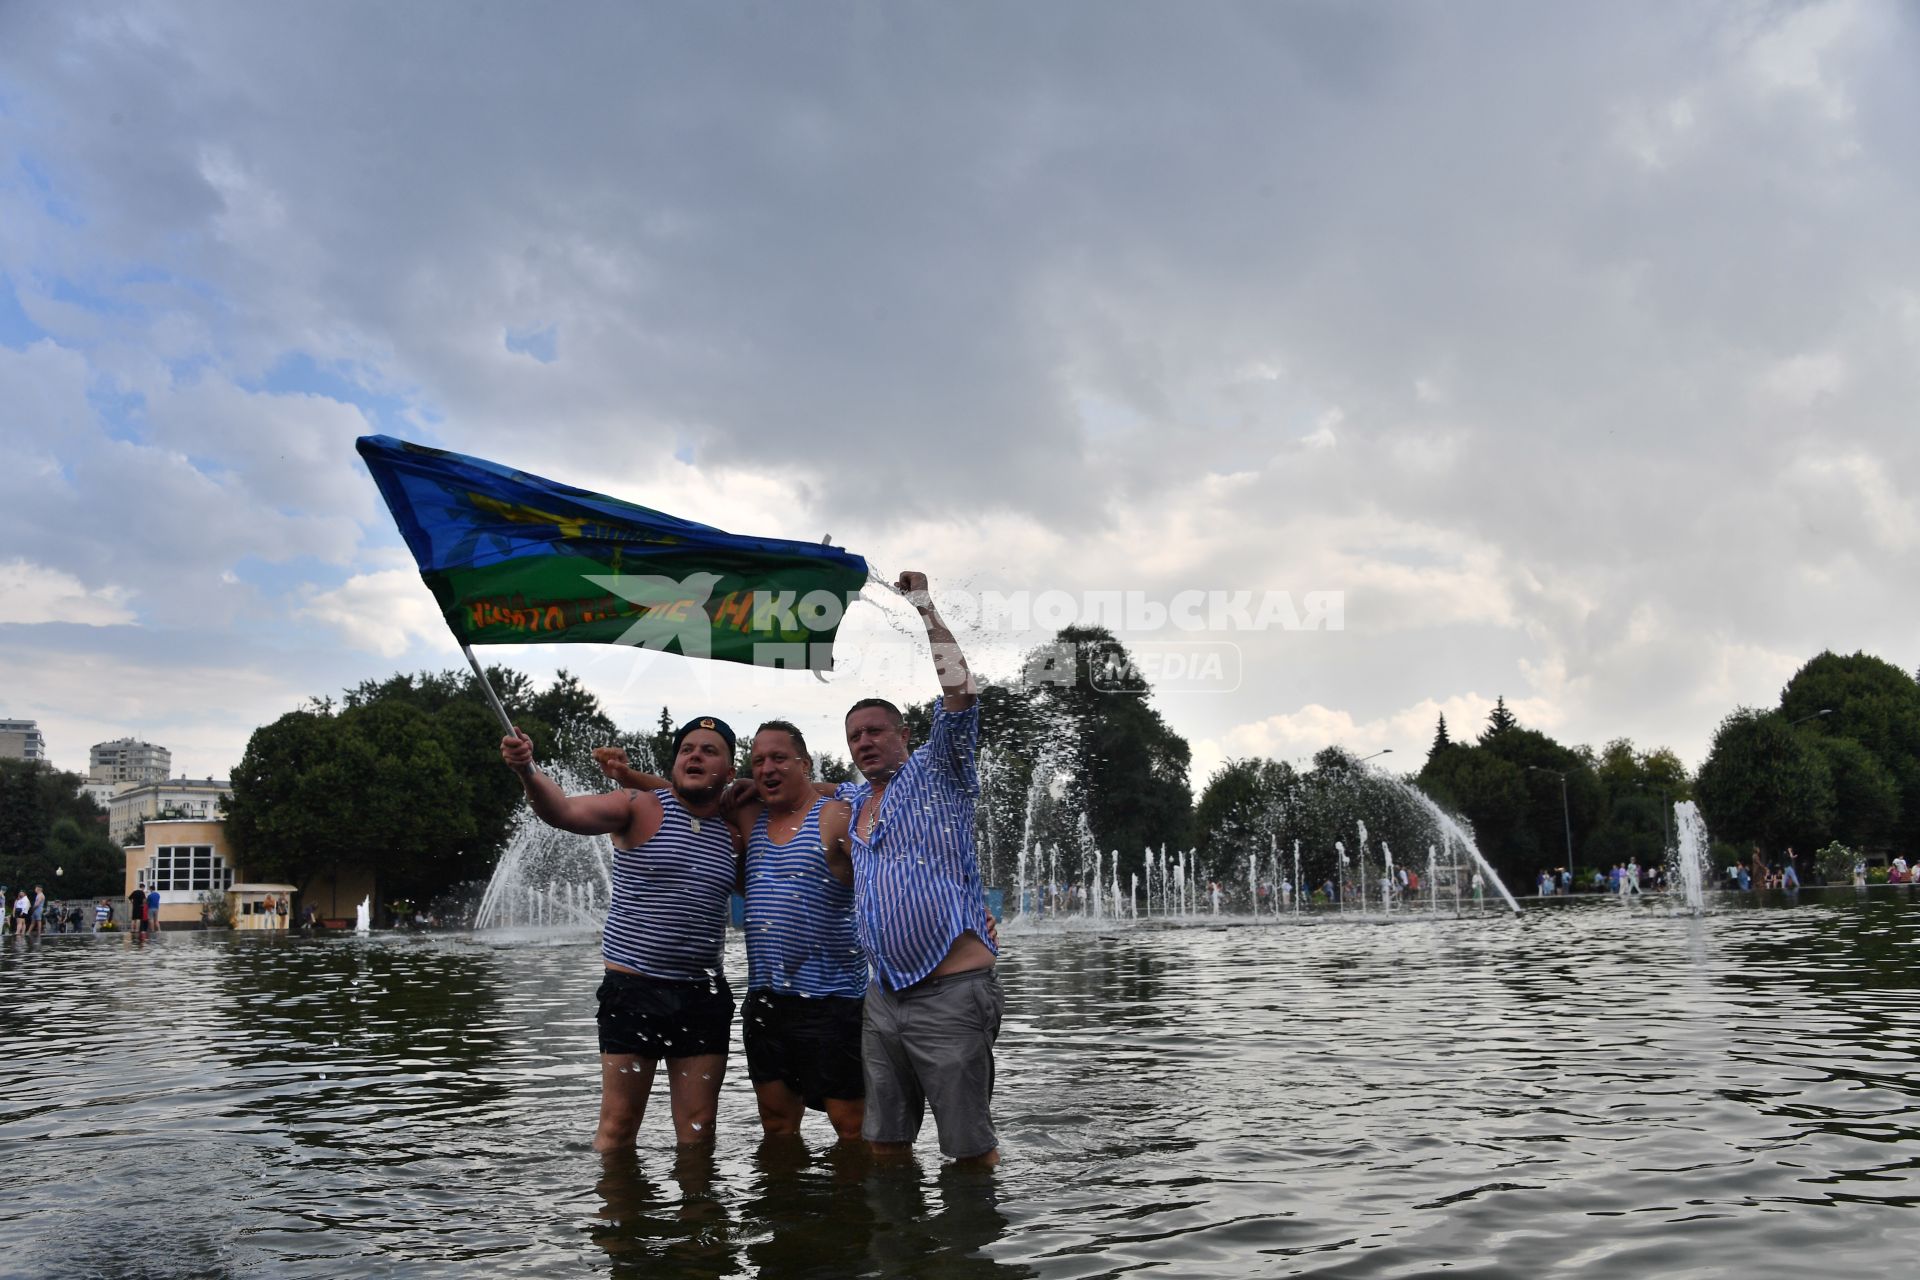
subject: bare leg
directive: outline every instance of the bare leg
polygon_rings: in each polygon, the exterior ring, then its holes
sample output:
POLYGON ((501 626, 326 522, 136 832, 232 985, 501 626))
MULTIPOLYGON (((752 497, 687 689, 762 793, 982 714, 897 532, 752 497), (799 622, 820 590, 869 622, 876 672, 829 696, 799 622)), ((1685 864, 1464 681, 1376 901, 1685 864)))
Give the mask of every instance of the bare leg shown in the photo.
POLYGON ((682 1146, 710 1143, 714 1140, 718 1096, 725 1073, 726 1057, 723 1053, 668 1059, 670 1101, 677 1142, 682 1146))
POLYGON ((771 1136, 799 1134, 805 1110, 804 1099, 783 1081, 776 1080, 754 1085, 760 1120, 765 1134, 771 1136))
POLYGON ((602 1094, 599 1120, 593 1144, 595 1150, 602 1153, 630 1151, 633 1147, 646 1107, 656 1067, 656 1061, 632 1055, 602 1054, 602 1094))
POLYGON ((865 1111, 864 1099, 841 1099, 827 1098, 825 1102, 828 1117, 841 1141, 848 1142, 860 1140, 865 1111))

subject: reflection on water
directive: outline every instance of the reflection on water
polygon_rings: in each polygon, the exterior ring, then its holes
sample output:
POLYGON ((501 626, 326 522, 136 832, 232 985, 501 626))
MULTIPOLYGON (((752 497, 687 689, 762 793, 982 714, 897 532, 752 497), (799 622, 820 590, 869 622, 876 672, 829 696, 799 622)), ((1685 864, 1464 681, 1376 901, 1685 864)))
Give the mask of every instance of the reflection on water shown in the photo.
POLYGON ((1515 918, 1010 936, 997 1117, 1007 1162, 998 1175, 939 1168, 929 1139, 920 1162, 876 1163, 813 1116, 803 1140, 761 1140, 743 1070, 729 1076, 716 1148, 676 1154, 660 1094, 636 1153, 603 1159, 589 1149, 598 1091, 591 1002, 598 962, 591 944, 490 946, 459 938, 171 937, 141 948, 116 938, 51 938, 0 945, 0 1241, 0 1275, 223 1276, 1092 1276, 1146 1269, 1163 1275, 1796 1276, 1823 1258, 1838 1275, 1910 1274, 1907 1215, 1920 1195, 1920 1080, 1914 1073, 1920 914, 1901 893, 1828 891, 1685 919, 1653 903, 1557 903, 1515 918))

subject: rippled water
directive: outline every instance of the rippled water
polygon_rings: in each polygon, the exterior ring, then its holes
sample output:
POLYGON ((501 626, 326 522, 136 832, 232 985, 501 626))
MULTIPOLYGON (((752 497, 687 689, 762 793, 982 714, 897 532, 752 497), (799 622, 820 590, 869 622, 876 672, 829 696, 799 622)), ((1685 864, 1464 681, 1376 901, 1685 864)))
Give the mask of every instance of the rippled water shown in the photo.
POLYGON ((873 1169, 812 1115, 804 1145, 762 1149, 737 1049, 711 1157, 676 1161, 660 1094, 633 1159, 604 1162, 588 1148, 598 1089, 591 999, 599 962, 591 940, 498 947, 459 937, 286 938, 179 934, 147 946, 89 936, 0 946, 0 1275, 35 1276, 631 1275, 636 1276, 1244 1276, 1675 1276, 1912 1275, 1920 1160, 1915 977, 1920 913, 1900 892, 1846 890, 1680 919, 1658 903, 1584 902, 1440 923, 1272 925, 1008 936, 997 1114, 1007 1163, 997 1175, 942 1173, 926 1133, 920 1165, 873 1169))

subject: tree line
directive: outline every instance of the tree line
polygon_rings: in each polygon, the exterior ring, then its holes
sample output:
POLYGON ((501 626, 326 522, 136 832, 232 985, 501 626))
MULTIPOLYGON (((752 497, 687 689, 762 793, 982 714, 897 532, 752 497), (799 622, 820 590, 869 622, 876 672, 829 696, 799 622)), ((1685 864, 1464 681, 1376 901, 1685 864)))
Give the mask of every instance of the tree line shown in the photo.
MULTIPOLYGON (((1190 746, 1162 717, 1126 649, 1102 628, 1069 628, 1027 654, 1016 680, 983 683, 978 844, 990 883, 1011 884, 1023 851, 1040 860, 1056 846, 1066 869, 1097 848, 1123 879, 1142 871, 1147 849, 1197 847, 1207 873, 1222 880, 1243 875, 1247 853, 1289 852, 1299 838, 1309 865, 1341 839, 1352 848, 1365 821, 1371 841, 1389 844, 1400 863, 1422 866, 1435 824, 1415 790, 1470 829, 1482 853, 1508 883, 1527 886, 1541 869, 1659 863, 1672 838, 1672 804, 1695 798, 1716 838, 1741 851, 1758 844, 1771 861, 1788 845, 1809 853, 1836 838, 1867 852, 1907 847, 1920 824, 1920 682, 1869 655, 1820 654, 1790 680, 1775 709, 1738 708, 1721 725, 1706 763, 1692 776, 1672 751, 1617 739, 1599 749, 1566 745, 1519 722, 1502 698, 1472 738, 1457 739, 1442 717, 1422 768, 1397 780, 1375 773, 1338 748, 1323 750, 1306 770, 1275 760, 1230 760, 1210 777, 1196 802, 1189 787, 1190 746)), ((471 672, 397 674, 303 706, 255 732, 234 775, 228 835, 248 874, 302 885, 333 870, 375 871, 384 896, 429 900, 457 883, 485 880, 501 850, 521 790, 497 759, 498 726, 471 672)), ((537 756, 592 780, 591 747, 624 744, 642 765, 662 772, 675 723, 666 707, 649 727, 623 732, 580 681, 563 671, 544 689, 516 671, 493 667, 488 674, 513 719, 534 737, 537 756)), ((853 776, 844 758, 822 750, 816 772, 835 781, 853 776)), ((915 741, 925 740, 932 702, 906 708, 915 741)), ((7 848, 51 848, 51 822, 7 848)), ((65 850, 88 830, 77 818, 60 836, 65 850)), ((0 793, 0 823, 14 804, 0 793)))
MULTIPOLYGON (((1642 749, 1624 737, 1601 747, 1569 746, 1520 723, 1501 697, 1472 740, 1455 739, 1442 715, 1422 769, 1405 779, 1469 826, 1483 855, 1510 885, 1530 885, 1537 873, 1567 867, 1582 877, 1618 863, 1660 864, 1672 843, 1674 803, 1695 800, 1714 840, 1716 866, 1759 856, 1776 865, 1791 848, 1801 857, 1803 874, 1813 869, 1812 854, 1834 842, 1869 857, 1911 849, 1920 830, 1920 680, 1876 656, 1825 652, 1806 663, 1784 687, 1777 707, 1735 709, 1722 721, 1698 774, 1690 774, 1669 748, 1642 749)), ((1321 753, 1308 773, 1271 760, 1231 760, 1210 778, 1196 809, 1195 838, 1203 853, 1302 835, 1323 847, 1340 836, 1319 815, 1351 762, 1343 753, 1321 753)))
POLYGON ((44 762, 0 759, 0 884, 10 891, 41 885, 50 899, 113 896, 125 893, 124 853, 108 838, 106 812, 89 796, 78 790, 84 779, 74 774, 53 769, 44 762))

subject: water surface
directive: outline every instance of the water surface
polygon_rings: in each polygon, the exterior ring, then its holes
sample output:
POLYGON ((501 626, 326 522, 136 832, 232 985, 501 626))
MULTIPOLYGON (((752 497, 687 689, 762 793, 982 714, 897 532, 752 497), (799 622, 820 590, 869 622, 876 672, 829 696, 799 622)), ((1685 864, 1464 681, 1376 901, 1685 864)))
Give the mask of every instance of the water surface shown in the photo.
POLYGON ((122 938, 54 938, 0 947, 0 1274, 30 1276, 1120 1276, 1689 1276, 1912 1275, 1920 1160, 1915 1063, 1920 914, 1901 892, 1841 890, 1675 918, 1662 902, 1586 901, 1464 920, 1008 933, 997 1109, 1006 1166, 995 1176, 941 1170, 928 1128, 917 1164, 875 1168, 812 1115, 802 1143, 763 1147, 737 1048, 711 1154, 676 1159, 660 1093, 633 1158, 605 1162, 588 1148, 598 1090, 592 1007, 599 958, 589 939, 495 945, 466 936, 327 938, 179 934, 139 947, 122 938))

